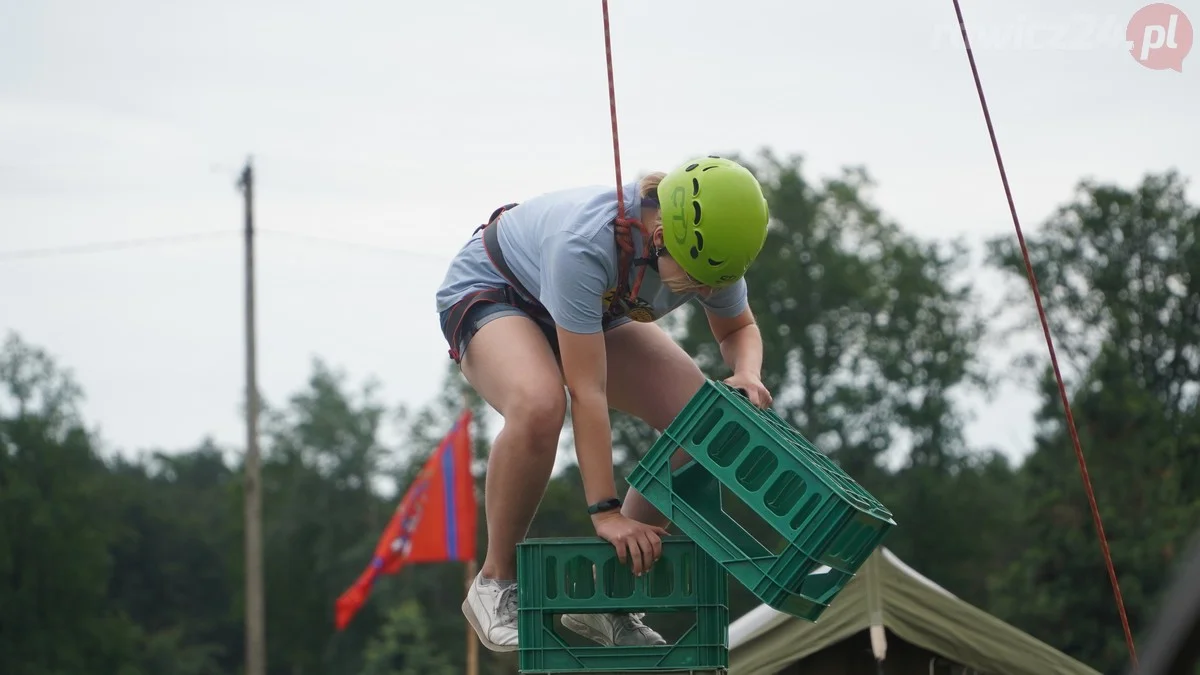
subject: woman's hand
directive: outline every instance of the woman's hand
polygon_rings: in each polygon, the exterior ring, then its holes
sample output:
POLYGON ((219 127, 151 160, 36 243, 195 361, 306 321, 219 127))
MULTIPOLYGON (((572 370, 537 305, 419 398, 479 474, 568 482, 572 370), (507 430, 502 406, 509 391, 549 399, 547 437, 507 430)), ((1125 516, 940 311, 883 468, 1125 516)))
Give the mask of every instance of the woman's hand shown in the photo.
POLYGON ((725 384, 736 389, 743 390, 752 404, 760 408, 767 408, 771 406, 773 401, 772 395, 763 384, 758 376, 750 373, 737 373, 723 381, 725 384))
POLYGON ((617 552, 618 559, 623 566, 628 561, 632 563, 632 572, 638 576, 648 571, 661 555, 662 549, 661 537, 670 534, 663 528, 647 524, 628 518, 616 510, 595 515, 592 518, 597 535, 613 544, 617 552))

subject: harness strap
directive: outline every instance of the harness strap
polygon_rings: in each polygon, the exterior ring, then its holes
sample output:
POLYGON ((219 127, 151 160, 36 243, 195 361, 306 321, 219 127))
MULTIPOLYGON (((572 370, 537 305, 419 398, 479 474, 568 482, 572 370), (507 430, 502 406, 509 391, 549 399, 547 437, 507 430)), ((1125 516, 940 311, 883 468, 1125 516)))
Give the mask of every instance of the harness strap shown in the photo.
POLYGON ((459 336, 463 321, 471 308, 480 303, 523 304, 511 288, 506 286, 502 288, 490 288, 475 292, 463 298, 450 309, 443 327, 443 334, 449 346, 449 357, 458 364, 463 356, 458 352, 459 336))
POLYGON ((517 205, 515 202, 496 209, 489 218, 488 222, 476 228, 475 232, 483 231, 483 243, 489 259, 507 283, 504 287, 484 289, 473 293, 463 298, 450 309, 443 330, 444 336, 450 346, 449 355, 455 362, 459 362, 462 356, 458 351, 458 337, 464 320, 470 309, 479 303, 493 303, 513 305, 528 313, 536 319, 550 320, 549 311, 521 284, 504 258, 498 239, 498 230, 494 225, 501 214, 517 205))
POLYGON ((500 213, 516 204, 504 207, 496 212, 490 222, 483 226, 483 242, 487 255, 492 263, 513 289, 531 304, 542 307, 542 313, 547 313, 535 296, 526 289, 506 262, 498 238, 498 227, 495 223, 500 213))
MULTIPOLYGON (((499 243, 497 221, 503 213, 515 207, 518 203, 510 203, 496 209, 485 224, 479 226, 474 232, 483 231, 482 241, 488 258, 507 283, 503 288, 490 288, 475 292, 463 298, 450 309, 443 330, 444 336, 450 346, 449 355, 456 363, 462 358, 457 349, 459 331, 466 316, 471 308, 477 304, 490 302, 508 304, 518 307, 536 319, 552 321, 549 312, 519 280, 506 261, 499 243)), ((605 329, 615 320, 624 317, 634 305, 630 292, 627 274, 619 274, 616 293, 602 319, 602 325, 605 329)), ((640 267, 647 265, 656 266, 656 256, 652 254, 648 258, 635 258, 634 264, 640 267)))

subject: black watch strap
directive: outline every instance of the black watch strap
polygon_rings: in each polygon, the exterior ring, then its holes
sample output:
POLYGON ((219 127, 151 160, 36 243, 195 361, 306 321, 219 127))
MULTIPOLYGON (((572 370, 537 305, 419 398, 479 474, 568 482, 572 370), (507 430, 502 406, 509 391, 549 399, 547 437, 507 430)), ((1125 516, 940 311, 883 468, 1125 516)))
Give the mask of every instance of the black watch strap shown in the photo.
POLYGON ((621 500, 617 498, 609 498, 593 504, 589 505, 588 509, 588 513, 592 515, 613 510, 619 508, 622 504, 621 500))

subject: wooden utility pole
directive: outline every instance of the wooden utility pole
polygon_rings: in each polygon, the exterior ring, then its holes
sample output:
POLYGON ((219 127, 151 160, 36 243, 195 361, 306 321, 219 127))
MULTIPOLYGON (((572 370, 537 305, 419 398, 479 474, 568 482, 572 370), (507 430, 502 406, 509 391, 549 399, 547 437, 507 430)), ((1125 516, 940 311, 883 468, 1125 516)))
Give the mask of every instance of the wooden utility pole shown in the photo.
POLYGON ((246 675, 266 675, 265 619, 262 553, 260 456, 258 438, 259 399, 256 378, 253 194, 253 169, 248 158, 238 183, 244 194, 245 210, 244 248, 245 260, 246 416, 247 442, 244 466, 245 593, 246 675))

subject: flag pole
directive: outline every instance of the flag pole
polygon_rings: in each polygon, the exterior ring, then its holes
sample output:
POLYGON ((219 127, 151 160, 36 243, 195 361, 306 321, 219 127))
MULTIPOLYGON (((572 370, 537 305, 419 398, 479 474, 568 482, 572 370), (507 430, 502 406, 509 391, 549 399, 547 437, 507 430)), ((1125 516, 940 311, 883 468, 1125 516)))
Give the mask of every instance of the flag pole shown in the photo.
MULTIPOLYGON (((478 675, 478 654, 479 640, 469 622, 464 619, 466 634, 467 660, 466 675, 478 675)), ((475 556, 466 561, 464 583, 465 588, 469 593, 477 572, 477 560, 475 556)), ((462 392, 462 404, 465 410, 470 410, 470 400, 465 387, 462 392)), ((474 458, 474 449, 472 445, 470 457, 474 458)))
MULTIPOLYGON (((478 654, 479 640, 469 622, 466 622, 467 660, 467 675, 478 675, 478 654)), ((469 589, 477 572, 477 564, 476 560, 472 559, 466 562, 465 585, 469 589)))

